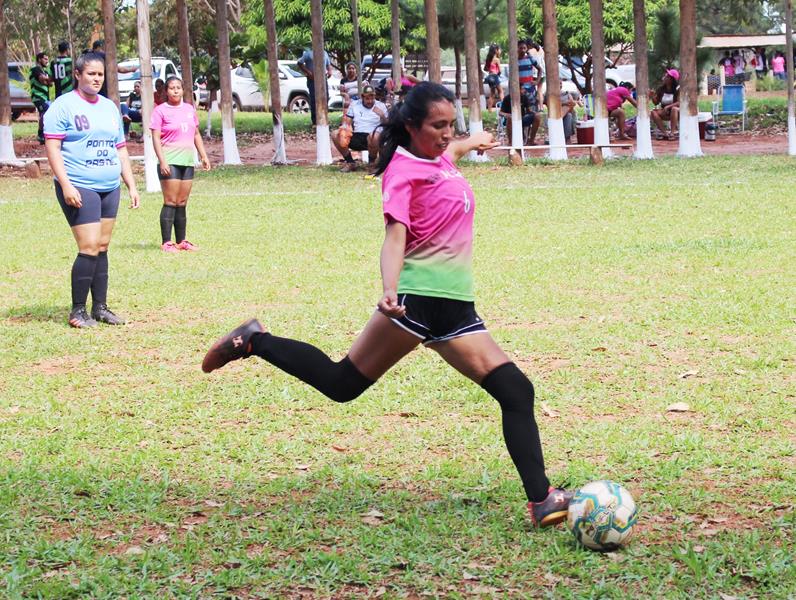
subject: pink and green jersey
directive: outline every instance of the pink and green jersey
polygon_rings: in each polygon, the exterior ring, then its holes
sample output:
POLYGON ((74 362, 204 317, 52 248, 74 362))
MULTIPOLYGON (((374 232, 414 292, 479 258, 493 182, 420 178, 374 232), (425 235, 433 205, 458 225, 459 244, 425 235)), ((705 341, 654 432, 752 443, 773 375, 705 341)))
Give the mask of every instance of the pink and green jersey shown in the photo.
POLYGON ((178 105, 171 105, 167 101, 155 107, 150 122, 150 129, 161 131, 161 142, 167 163, 171 165, 186 166, 191 166, 195 165, 194 142, 194 136, 199 124, 195 108, 190 104, 182 102, 178 105))
POLYGON ((383 210, 385 222, 399 222, 406 226, 407 232, 403 269, 400 274, 397 292, 469 301, 474 301, 472 269, 472 236, 475 204, 473 191, 466 180, 450 159, 445 155, 433 160, 418 158, 402 147, 398 147, 382 177, 383 210))

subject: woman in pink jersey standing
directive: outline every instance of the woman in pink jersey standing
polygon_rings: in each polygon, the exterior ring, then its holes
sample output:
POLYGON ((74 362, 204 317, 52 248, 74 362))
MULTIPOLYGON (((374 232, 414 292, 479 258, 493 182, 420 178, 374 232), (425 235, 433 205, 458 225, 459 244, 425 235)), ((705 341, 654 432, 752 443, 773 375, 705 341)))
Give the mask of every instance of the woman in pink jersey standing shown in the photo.
POLYGON ((209 373, 230 361, 256 355, 312 386, 336 402, 348 402, 362 393, 421 342, 434 350, 454 368, 483 387, 500 404, 505 442, 527 493, 529 514, 535 526, 550 526, 565 520, 572 492, 552 488, 546 476, 538 429, 534 417, 534 386, 491 337, 474 307, 472 260, 474 193, 454 162, 473 150, 482 151, 495 146, 491 134, 483 132, 464 140, 454 140, 455 107, 453 93, 437 83, 423 82, 414 87, 393 109, 380 137, 380 152, 375 172, 382 175, 382 196, 386 233, 381 252, 383 294, 373 315, 344 358, 336 363, 312 345, 270 334, 253 318, 218 340, 206 354, 201 368, 209 373))
POLYGON ((194 172, 194 148, 198 153, 204 170, 210 170, 210 165, 198 127, 198 118, 194 106, 183 101, 183 92, 182 81, 176 77, 170 77, 166 83, 166 93, 167 101, 155 106, 150 123, 154 147, 159 163, 158 171, 164 202, 160 216, 162 243, 161 249, 166 252, 193 251, 199 248, 186 239, 187 217, 186 206, 191 191, 194 172), (173 227, 176 243, 171 239, 173 227))

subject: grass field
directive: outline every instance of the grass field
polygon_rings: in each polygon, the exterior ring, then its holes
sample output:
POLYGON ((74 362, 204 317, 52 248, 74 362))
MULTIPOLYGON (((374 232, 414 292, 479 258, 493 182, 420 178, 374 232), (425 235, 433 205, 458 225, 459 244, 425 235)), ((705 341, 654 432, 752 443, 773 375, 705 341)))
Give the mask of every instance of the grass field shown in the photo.
POLYGON ((167 256, 158 249, 159 194, 145 194, 141 210, 122 209, 111 251, 110 305, 131 321, 126 327, 76 331, 66 325, 74 245, 47 180, 0 179, 0 596, 12 598, 292 597, 793 598, 796 593, 796 459, 796 209, 796 161, 783 157, 729 157, 693 160, 614 161, 599 169, 577 161, 553 165, 537 162, 523 168, 465 167, 478 199, 475 268, 479 309, 493 335, 536 383, 538 417, 552 482, 573 487, 601 478, 615 479, 633 491, 641 511, 635 539, 626 550, 606 556, 580 549, 565 529, 530 531, 521 488, 503 444, 496 402, 451 370, 431 351, 416 351, 359 399, 340 406, 256 358, 206 376, 198 366, 212 339, 247 317, 258 315, 274 333, 306 340, 341 358, 381 295, 377 261, 382 232, 378 182, 328 169, 221 168, 198 176, 189 209, 189 237, 202 252, 167 256), (689 412, 666 411, 675 402, 688 403, 689 412))

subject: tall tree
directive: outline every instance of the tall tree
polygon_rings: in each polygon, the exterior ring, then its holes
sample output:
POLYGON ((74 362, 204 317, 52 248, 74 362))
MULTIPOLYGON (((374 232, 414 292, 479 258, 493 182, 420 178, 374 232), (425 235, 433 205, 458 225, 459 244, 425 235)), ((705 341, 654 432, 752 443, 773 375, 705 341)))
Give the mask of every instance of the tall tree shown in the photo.
POLYGON ((270 90, 273 133, 274 155, 271 164, 287 164, 284 130, 282 120, 282 115, 278 59, 278 45, 273 0, 264 0, 264 9, 265 27, 267 34, 267 53, 269 68, 270 90))
POLYGON ((225 164, 241 164, 236 137, 232 99, 229 28, 227 17, 227 0, 216 0, 216 26, 218 37, 218 63, 220 90, 220 105, 222 120, 222 133, 225 164))
POLYGON ((794 47, 793 40, 793 17, 792 0, 786 0, 786 63, 788 95, 787 99, 788 107, 788 153, 792 156, 796 155, 796 113, 794 109, 794 68, 793 51, 794 47))
MULTIPOLYGON (((468 102, 469 114, 469 134, 473 135, 483 131, 483 125, 481 117, 481 106, 480 99, 482 95, 483 79, 477 42, 475 6, 475 0, 464 0, 464 31, 467 77, 468 102)), ((472 151, 469 159, 476 161, 482 161, 486 159, 486 155, 472 151)))
POLYGON ((440 40, 436 0, 424 0, 424 19, 426 27, 427 37, 427 48, 429 80, 437 83, 441 81, 441 63, 440 40))
POLYGON ((154 106, 151 55, 149 0, 136 0, 137 31, 138 37, 138 55, 140 59, 140 67, 142 91, 142 121, 145 125, 143 128, 145 180, 147 192, 157 192, 160 188, 157 170, 157 162, 153 144, 151 131, 147 125, 150 121, 154 106))
POLYGON ((184 82, 183 91, 184 101, 193 104, 193 73, 191 56, 190 35, 189 25, 188 8, 186 0, 176 0, 176 4, 178 39, 182 77, 184 82))
POLYGON ((548 117, 549 157, 554 160, 566 160, 567 156, 561 106, 561 91, 558 66, 558 57, 559 53, 556 11, 556 0, 542 0, 544 27, 543 37, 545 57, 545 67, 547 83, 548 117))
MULTIPOLYGON (((11 124, 11 112, 9 86, 9 77, 7 67, 0 69, 0 162, 16 161, 15 153, 13 143, 13 136, 11 124)), ((4 0, 0 0, 0 64, 7 64, 8 60, 7 45, 7 39, 5 27, 5 19, 4 0)))
POLYGON ((311 0, 312 47, 316 110, 316 152, 318 165, 332 164, 331 143, 328 120, 327 79, 325 59, 323 16, 321 0, 311 0))
POLYGON ((518 43, 516 5, 516 0, 507 0, 507 20, 509 43, 509 47, 507 51, 509 55, 509 92, 511 100, 511 139, 508 144, 513 148, 510 157, 510 163, 514 165, 521 164, 524 156, 523 147, 523 134, 521 110, 517 47, 518 43))
POLYGON ((358 0, 350 0, 351 4, 352 23, 354 31, 353 32, 353 36, 355 59, 357 67, 357 91, 358 95, 361 95, 363 83, 363 76, 361 67, 362 63, 361 40, 358 11, 358 0))
POLYGON ((637 111, 636 126, 636 148, 634 156, 639 159, 654 159, 651 137, 649 105, 648 100, 649 90, 648 69, 647 60, 648 50, 645 5, 645 0, 634 0, 633 4, 634 18, 634 30, 635 38, 634 47, 636 78, 637 111))
POLYGON ((401 84, 401 73, 402 69, 401 60, 400 35, 400 19, 399 4, 398 0, 390 0, 391 12, 391 43, 393 92, 400 92, 401 84))
MULTIPOLYGON (((605 48, 603 36, 604 32, 603 21, 603 0, 589 0, 591 23, 591 30, 592 44, 591 49, 593 69, 593 99, 594 121, 594 141, 598 144, 610 144, 608 111, 607 111, 606 88, 605 48)), ((606 157, 612 154, 610 148, 602 148, 603 156, 606 157)))
POLYGON ((108 97, 119 106, 119 100, 117 61, 116 32, 114 13, 114 4, 113 0, 101 0, 104 27, 105 75, 105 80, 108 97))
POLYGON ((680 123, 678 156, 687 157, 702 156, 698 125, 698 78, 696 48, 696 0, 680 0, 680 21, 681 25, 680 46, 680 123))

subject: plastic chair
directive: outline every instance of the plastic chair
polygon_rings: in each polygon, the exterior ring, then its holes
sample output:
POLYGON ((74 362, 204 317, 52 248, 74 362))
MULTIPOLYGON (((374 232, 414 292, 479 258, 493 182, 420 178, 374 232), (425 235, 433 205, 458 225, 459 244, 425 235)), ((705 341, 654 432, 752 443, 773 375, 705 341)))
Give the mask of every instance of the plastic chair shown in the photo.
POLYGON ((584 112, 584 119, 587 120, 594 118, 594 102, 592 94, 586 94, 582 96, 582 101, 584 112))
POLYGON ((745 96, 745 89, 744 85, 736 84, 723 86, 721 93, 721 101, 713 101, 712 108, 713 120, 717 127, 719 127, 719 117, 724 116, 741 116, 742 131, 745 131, 747 107, 747 102, 745 96), (721 109, 718 108, 721 104, 721 109))

